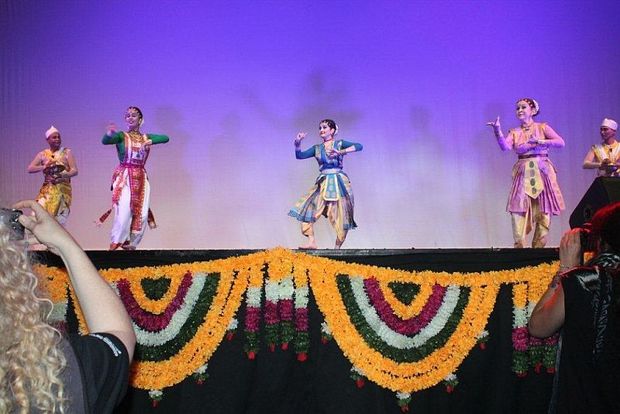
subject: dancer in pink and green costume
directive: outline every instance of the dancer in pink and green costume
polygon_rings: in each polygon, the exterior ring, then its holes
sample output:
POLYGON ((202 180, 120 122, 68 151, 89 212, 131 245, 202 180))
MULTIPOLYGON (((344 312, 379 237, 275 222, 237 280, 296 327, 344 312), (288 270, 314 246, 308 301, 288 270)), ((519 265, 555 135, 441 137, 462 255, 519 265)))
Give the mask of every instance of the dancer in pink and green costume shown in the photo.
MULTIPOLYGON (((152 145, 169 142, 169 137, 165 135, 145 134, 139 131, 143 121, 142 111, 136 107, 129 107, 126 112, 125 117, 128 127, 128 132, 116 132, 116 125, 110 124, 107 132, 102 139, 102 143, 106 145, 115 145, 120 163, 113 173, 112 181, 114 222, 111 234, 110 250, 114 250, 120 247, 127 250, 135 250, 142 239, 149 219, 150 187, 145 167, 152 145)), ((100 220, 100 222, 106 219, 108 212, 100 220)))

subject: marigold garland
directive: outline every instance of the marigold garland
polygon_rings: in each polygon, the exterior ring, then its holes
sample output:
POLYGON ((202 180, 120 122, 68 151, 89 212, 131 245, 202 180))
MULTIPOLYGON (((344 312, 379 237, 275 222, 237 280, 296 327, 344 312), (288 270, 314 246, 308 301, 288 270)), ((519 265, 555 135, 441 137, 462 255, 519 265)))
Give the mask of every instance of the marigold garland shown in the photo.
MULTIPOLYGON (((183 275, 206 275, 212 283, 213 291, 204 290, 207 307, 203 318, 190 321, 195 328, 191 336, 178 341, 178 352, 148 361, 137 359, 132 367, 132 386, 143 389, 162 390, 203 369, 225 336, 244 298, 246 302, 245 335, 255 336, 245 345, 248 352, 258 352, 263 285, 267 280, 278 286, 275 314, 282 325, 279 330, 282 346, 290 340, 295 329, 293 340, 298 357, 308 353, 308 334, 307 305, 310 289, 326 322, 326 332, 333 337, 344 354, 368 379, 403 396, 436 385, 457 371, 460 364, 478 342, 495 303, 500 286, 512 285, 515 316, 513 327, 515 356, 529 352, 549 370, 550 353, 543 350, 555 348, 552 340, 535 342, 523 341, 527 317, 557 268, 557 263, 504 271, 472 273, 408 272, 338 261, 296 253, 283 249, 274 250, 214 261, 139 268, 101 270, 102 276, 114 286, 124 280, 140 312, 169 317, 182 309, 178 304, 170 308, 172 301, 191 300, 182 295, 183 275), (397 362, 379 338, 372 347, 368 342, 375 325, 353 324, 353 320, 365 321, 358 307, 345 306, 344 291, 339 287, 337 274, 345 278, 357 277, 363 280, 364 291, 358 291, 356 295, 368 295, 367 287, 376 290, 368 301, 371 306, 380 306, 375 312, 379 320, 392 320, 386 327, 399 331, 401 335, 414 335, 421 327, 434 333, 420 340, 414 351, 420 358, 412 362, 397 362), (446 289, 452 286, 464 290, 451 313, 440 317, 441 308, 429 307, 429 301, 437 287, 446 289), (149 299, 144 290, 141 280, 166 278, 170 280, 167 290, 157 300, 149 299), (414 284, 418 289, 410 304, 403 304, 389 287, 390 283, 414 284), (415 319, 420 325, 405 329, 404 321, 415 319), (424 319, 419 315, 430 312, 424 319)), ((68 278, 65 270, 44 266, 35 266, 36 272, 42 276, 42 284, 49 292, 54 303, 60 304, 60 315, 65 304, 68 278)), ((83 333, 87 328, 78 303, 75 310, 83 333)))
POLYGON ((433 284, 427 283, 416 285, 419 289, 413 300, 410 304, 406 304, 397 299, 391 287, 389 286, 390 282, 384 282, 380 282, 381 290, 386 300, 392 308, 395 315, 403 319, 409 319, 419 314, 422 308, 426 303, 428 299, 433 292, 433 284))

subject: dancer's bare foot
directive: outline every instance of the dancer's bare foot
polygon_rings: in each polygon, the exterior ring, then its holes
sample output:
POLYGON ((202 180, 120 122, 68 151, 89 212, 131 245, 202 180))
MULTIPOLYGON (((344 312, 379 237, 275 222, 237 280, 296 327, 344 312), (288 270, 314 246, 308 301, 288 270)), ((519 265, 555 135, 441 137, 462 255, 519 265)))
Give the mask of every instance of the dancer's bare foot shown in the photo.
POLYGON ((309 244, 311 243, 302 246, 299 246, 298 249, 303 250, 311 250, 318 249, 318 246, 315 244, 309 244))
POLYGON ((136 246, 135 245, 131 245, 129 240, 126 240, 121 246, 122 249, 125 250, 136 250, 136 246))

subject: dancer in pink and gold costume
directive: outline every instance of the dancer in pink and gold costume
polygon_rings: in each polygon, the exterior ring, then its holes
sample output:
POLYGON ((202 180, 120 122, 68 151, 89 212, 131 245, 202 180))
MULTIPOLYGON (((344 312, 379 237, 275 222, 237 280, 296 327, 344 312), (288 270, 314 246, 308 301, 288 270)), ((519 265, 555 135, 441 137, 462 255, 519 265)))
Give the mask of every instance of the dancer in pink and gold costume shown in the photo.
POLYGON ((78 174, 78 170, 75 158, 71 150, 61 146, 61 136, 59 131, 53 125, 46 131, 45 135, 49 148, 38 153, 26 169, 30 173, 44 172, 44 182, 36 199, 38 203, 46 209, 60 224, 64 225, 68 219, 72 199, 71 178, 78 174))
MULTIPOLYGON (((135 250, 142 238, 149 222, 150 186, 145 166, 152 145, 169 142, 169 137, 165 135, 144 134, 139 130, 144 120, 140 109, 132 106, 127 109, 125 116, 128 128, 127 132, 117 132, 115 124, 109 124, 107 133, 102 137, 102 143, 106 145, 115 144, 120 163, 113 173, 112 181, 114 220, 111 236, 110 250, 114 250, 120 247, 127 250, 135 250)), ((100 220, 105 220, 107 213, 100 220)))
POLYGON ((565 144, 561 136, 554 131, 548 124, 535 122, 533 118, 539 114, 540 109, 538 103, 532 98, 523 98, 516 102, 516 115, 521 123, 520 127, 511 129, 505 137, 501 128, 499 115, 495 121, 486 123, 493 128, 498 144, 503 151, 514 150, 519 157, 512 170, 513 181, 506 210, 511 214, 514 243, 514 247, 521 248, 525 246, 525 237, 534 228, 532 247, 540 248, 546 245, 551 215, 559 215, 564 208, 564 201, 557 180, 555 167, 548 158, 549 148, 562 148, 565 144))

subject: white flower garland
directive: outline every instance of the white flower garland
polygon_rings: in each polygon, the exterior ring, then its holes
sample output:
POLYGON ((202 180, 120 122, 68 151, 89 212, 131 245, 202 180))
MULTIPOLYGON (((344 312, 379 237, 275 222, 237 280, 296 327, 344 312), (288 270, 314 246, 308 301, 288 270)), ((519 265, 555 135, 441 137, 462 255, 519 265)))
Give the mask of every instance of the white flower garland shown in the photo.
POLYGON ((327 335, 332 335, 332 332, 328 325, 326 321, 323 321, 321 324, 321 332, 327 335))
POLYGON ((293 278, 292 276, 288 276, 284 278, 279 282, 279 299, 282 300, 292 299, 295 289, 294 290, 293 278))
POLYGON ((262 287, 248 287, 247 291, 246 292, 246 303, 248 307, 253 307, 257 308, 261 306, 262 287))
POLYGON ((279 299, 280 295, 279 288, 279 284, 280 283, 269 280, 265 282, 265 299, 270 302, 275 303, 277 303, 279 299))
POLYGON ((389 345, 398 349, 409 349, 419 347, 423 345, 432 337, 439 333, 445 326, 449 318, 456 307, 459 297, 460 291, 460 287, 455 285, 448 286, 441 305, 437 313, 430 322, 415 335, 411 337, 406 336, 396 332, 385 324, 378 315, 375 308, 372 306, 364 288, 364 282, 362 277, 351 277, 350 281, 355 300, 363 315, 367 323, 382 340, 389 345))
POLYGON ((295 296, 294 305, 296 309, 303 308, 307 308, 309 299, 309 288, 306 284, 306 286, 298 287, 295 290, 295 296))
POLYGON ((206 276, 203 272, 194 276, 192 284, 188 290, 182 305, 172 317, 167 327, 160 331, 154 332, 147 331, 138 326, 132 321, 137 340, 140 345, 149 346, 157 346, 162 345, 178 336, 183 325, 185 324, 192 312, 204 287, 206 280, 206 276))
POLYGON ((227 327, 227 331, 233 331, 237 329, 238 325, 238 320, 234 317, 233 317, 227 327))
POLYGON ((65 300, 61 302, 54 303, 49 315, 48 316, 48 322, 65 322, 66 318, 68 302, 65 300))
POLYGON ((528 319, 527 312, 526 308, 518 307, 514 306, 516 307, 513 307, 513 326, 514 328, 518 328, 526 326, 528 319))

